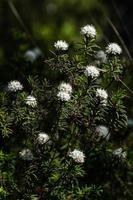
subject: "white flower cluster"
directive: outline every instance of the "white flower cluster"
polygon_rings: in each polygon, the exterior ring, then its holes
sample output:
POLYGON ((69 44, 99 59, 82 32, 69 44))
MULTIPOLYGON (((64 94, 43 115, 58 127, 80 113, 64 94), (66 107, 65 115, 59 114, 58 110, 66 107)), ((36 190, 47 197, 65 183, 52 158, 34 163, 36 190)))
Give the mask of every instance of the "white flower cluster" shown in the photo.
POLYGON ((72 92, 72 86, 68 83, 66 83, 62 82, 59 86, 59 88, 58 86, 59 91, 65 92, 71 94, 72 92))
POLYGON ((12 81, 9 82, 7 87, 9 91, 14 92, 22 90, 23 88, 22 84, 18 81, 16 80, 12 81))
POLYGON ((19 151, 19 156, 24 160, 28 160, 29 161, 33 159, 33 155, 30 149, 25 149, 27 148, 23 149, 20 153, 19 151))
POLYGON ((71 97, 72 89, 71 85, 68 83, 61 83, 58 88, 59 91, 57 95, 58 98, 62 100, 60 101, 69 101, 71 97))
POLYGON ((96 56, 96 60, 97 58, 100 62, 101 63, 106 63, 107 59, 107 55, 106 54, 103 50, 99 50, 96 55, 95 58, 96 56))
POLYGON ((108 97, 108 96, 107 92, 103 89, 97 89, 96 94, 96 96, 100 97, 102 99, 107 99, 108 97))
POLYGON ((95 38, 96 36, 96 30, 94 26, 92 25, 87 25, 83 27, 82 27, 80 32, 81 34, 82 35, 83 35, 89 38, 95 38))
POLYGON ((106 52, 107 54, 111 54, 115 55, 123 53, 122 52, 122 50, 120 46, 116 43, 110 43, 106 48, 106 52))
POLYGON ((107 93, 104 89, 99 88, 99 89, 96 90, 96 96, 99 97, 100 101, 103 105, 106 105, 107 103, 108 94, 107 93))
POLYGON ((54 47, 58 50, 61 50, 66 51, 67 50, 69 46, 67 42, 65 41, 60 40, 54 43, 54 47))
POLYGON ((90 77, 94 79, 98 77, 100 74, 99 70, 94 66, 90 65, 91 66, 87 66, 84 72, 87 77, 90 77))
POLYGON ((70 94, 60 91, 59 93, 58 91, 57 97, 63 101, 69 101, 71 97, 70 94))
POLYGON ((29 95, 28 97, 27 95, 26 102, 26 103, 28 106, 35 107, 37 106, 37 101, 35 97, 31 95, 29 95))
POLYGON ((117 148, 119 149, 114 150, 113 154, 116 156, 119 156, 117 157, 125 159, 127 157, 127 153, 125 151, 124 152, 122 148, 117 148))
POLYGON ((69 157, 73 158, 74 161, 78 163, 84 163, 85 159, 85 156, 83 152, 76 149, 73 149, 75 150, 69 153, 69 157))
POLYGON ((29 50, 26 51, 24 55, 24 58, 28 61, 32 63, 39 57, 43 54, 42 53, 41 51, 37 46, 36 48, 29 50))
POLYGON ((49 136, 45 133, 41 132, 41 134, 40 132, 37 138, 38 145, 39 144, 41 144, 42 145, 49 141, 49 136))
POLYGON ((101 125, 100 125, 96 127, 96 133, 97 133, 102 137, 103 137, 108 140, 110 137, 109 131, 108 127, 101 125))

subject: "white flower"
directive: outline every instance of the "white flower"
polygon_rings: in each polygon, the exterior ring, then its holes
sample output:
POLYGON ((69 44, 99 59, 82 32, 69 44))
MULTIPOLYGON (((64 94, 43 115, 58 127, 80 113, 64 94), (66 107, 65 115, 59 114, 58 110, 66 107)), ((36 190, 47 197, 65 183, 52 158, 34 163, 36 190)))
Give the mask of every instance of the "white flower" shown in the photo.
POLYGON ((37 102, 35 97, 30 95, 28 96, 27 96, 26 100, 26 104, 32 107, 36 107, 37 106, 37 102))
POLYGON ((57 95, 58 98, 62 101, 69 101, 71 97, 69 93, 61 91, 59 91, 57 95))
POLYGON ((103 89, 100 89, 100 88, 96 90, 96 96, 103 100, 105 100, 109 97, 108 96, 107 92, 103 89))
POLYGON ((72 92, 72 86, 68 83, 61 83, 58 88, 59 90, 60 91, 65 92, 71 94, 72 92))
POLYGON ((106 63, 107 59, 107 56, 104 51, 100 50, 99 50, 96 55, 96 58, 102 63, 106 63))
POLYGON ((82 27, 80 32, 81 34, 82 35, 83 35, 90 38, 95 38, 96 36, 96 30, 94 26, 92 25, 87 25, 83 27, 82 27))
POLYGON ((106 106, 107 102, 108 95, 106 91, 104 89, 100 89, 100 88, 96 90, 96 96, 100 98, 100 101, 102 105, 106 106))
POLYGON ((120 158, 126 159, 125 158, 127 157, 127 153, 125 151, 124 152, 122 148, 119 148, 113 151, 113 153, 114 155, 119 157, 120 158))
POLYGON ((44 144, 49 140, 49 136, 45 133, 41 132, 38 136, 37 138, 37 142, 42 145, 43 144, 44 144))
POLYGON ((68 49, 69 46, 67 42, 65 41, 60 40, 54 43, 54 47, 58 50, 64 50, 64 51, 68 49))
POLYGON ((114 55, 123 53, 122 52, 122 50, 120 46, 116 43, 110 43, 106 48, 106 53, 109 54, 113 54, 114 55))
POLYGON ((14 92, 22 90, 23 88, 22 84, 18 81, 16 80, 12 81, 11 80, 8 84, 8 90, 12 92, 14 92))
POLYGON ((90 66, 92 65, 88 66, 87 66, 84 72, 87 77, 97 78, 100 74, 99 70, 94 66, 90 66))
POLYGON ((38 57, 42 55, 42 54, 41 50, 37 47, 33 48, 35 49, 27 50, 24 55, 24 56, 26 60, 33 63, 38 57))
POLYGON ((108 140, 110 136, 108 127, 101 125, 100 125, 96 127, 96 132, 102 137, 106 138, 108 140))
POLYGON ((30 62, 34 62, 36 60, 36 56, 34 52, 35 51, 29 50, 25 52, 24 56, 26 60, 30 62))
POLYGON ((59 92, 58 91, 57 97, 63 101, 69 101, 71 97, 72 89, 71 85, 68 83, 61 83, 58 88, 59 92))
POLYGON ((84 163, 85 156, 83 152, 76 149, 73 149, 75 150, 69 153, 69 157, 72 157, 73 158, 75 162, 80 163, 84 163))
POLYGON ((24 149, 20 152, 19 153, 20 157, 24 160, 32 160, 33 159, 33 155, 31 151, 31 150, 24 148, 26 149, 24 149))

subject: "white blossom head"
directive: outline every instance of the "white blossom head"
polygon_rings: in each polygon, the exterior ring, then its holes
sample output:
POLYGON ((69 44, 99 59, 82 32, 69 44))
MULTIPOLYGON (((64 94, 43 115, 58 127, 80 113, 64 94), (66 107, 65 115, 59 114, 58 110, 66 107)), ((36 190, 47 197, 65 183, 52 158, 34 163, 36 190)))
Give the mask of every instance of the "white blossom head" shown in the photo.
POLYGON ((68 83, 61 83, 58 88, 59 92, 58 91, 57 97, 62 101, 69 101, 71 97, 72 89, 71 85, 68 83))
POLYGON ((120 158, 126 159, 125 158, 127 157, 127 153, 125 151, 124 152, 122 148, 119 148, 113 151, 113 153, 114 155, 120 158))
POLYGON ((38 145, 39 144, 41 144, 42 145, 49 141, 49 136, 45 133, 41 132, 41 134, 40 132, 37 138, 38 145))
POLYGON ((58 90, 64 92, 71 94, 72 92, 72 87, 69 83, 65 83, 63 82, 59 85, 58 90))
POLYGON ((120 54, 122 53, 122 49, 121 48, 117 43, 112 43, 108 44, 108 46, 106 48, 106 53, 109 54, 115 55, 120 54))
POLYGON ((85 156, 83 152, 76 149, 73 149, 75 150, 69 153, 69 157, 73 158, 74 161, 78 163, 84 163, 85 159, 85 156))
POLYGON ((35 51, 29 50, 27 50, 24 55, 24 57, 26 60, 27 61, 31 62, 32 63, 36 60, 36 56, 34 52, 35 51))
POLYGON ((28 97, 27 95, 26 102, 26 103, 28 106, 35 107, 37 106, 37 101, 35 97, 31 95, 29 95, 28 97))
POLYGON ((103 50, 99 50, 96 55, 95 58, 96 56, 96 60, 97 59, 102 63, 106 63, 107 59, 107 55, 106 54, 103 50))
POLYGON ((96 96, 100 98, 101 99, 107 99, 108 98, 108 94, 107 93, 104 89, 98 88, 96 91, 96 96))
POLYGON ((100 74, 99 70, 94 66, 90 65, 91 66, 87 66, 84 72, 87 77, 90 77, 94 79, 98 77, 100 74))
POLYGON ((27 61, 31 62, 32 63, 39 57, 43 54, 42 53, 41 50, 37 47, 33 48, 35 49, 28 50, 25 52, 24 57, 26 60, 27 61))
POLYGON ((21 91, 23 89, 23 85, 18 81, 16 80, 11 81, 9 82, 7 87, 8 91, 12 92, 21 91))
POLYGON ((23 148, 23 150, 19 152, 19 156, 24 160, 28 160, 29 161, 33 159, 33 155, 30 149, 25 148, 24 150, 23 148))
POLYGON ((66 41, 58 40, 58 41, 54 43, 54 47, 58 50, 63 50, 64 51, 68 50, 69 45, 68 44, 66 41))
POLYGON ((100 134, 98 135, 108 140, 110 137, 109 131, 108 127, 101 125, 100 125, 96 127, 96 133, 100 134))
POLYGON ((92 25, 87 25, 83 27, 82 26, 80 33, 82 33, 80 34, 89 38, 93 38, 92 39, 96 37, 96 30, 94 26, 92 25))
POLYGON ((71 97, 69 93, 67 92, 59 91, 57 95, 58 98, 62 101, 69 101, 71 97))
POLYGON ((103 89, 100 88, 96 90, 96 96, 100 99, 100 103, 105 106, 106 106, 107 102, 108 95, 106 91, 103 89))

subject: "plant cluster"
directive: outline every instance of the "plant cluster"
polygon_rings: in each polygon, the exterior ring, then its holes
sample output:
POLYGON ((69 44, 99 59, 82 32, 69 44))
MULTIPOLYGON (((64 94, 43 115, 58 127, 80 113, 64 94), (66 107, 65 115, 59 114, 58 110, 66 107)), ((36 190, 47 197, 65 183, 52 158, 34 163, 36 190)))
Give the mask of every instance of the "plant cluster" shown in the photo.
POLYGON ((127 119, 126 108, 123 101, 126 96, 126 92, 121 86, 120 82, 124 77, 124 67, 121 61, 122 48, 117 44, 113 43, 108 44, 104 51, 97 44, 96 38, 97 32, 93 25, 88 25, 81 28, 82 41, 77 44, 69 44, 65 41, 59 40, 54 45, 51 58, 45 60, 45 64, 49 69, 53 80, 47 77, 29 76, 26 82, 15 80, 10 81, 1 91, 0 96, 0 125, 1 135, 0 170, 0 198, 11 200, 76 200, 102 200, 106 199, 111 200, 125 200, 132 197, 129 189, 130 181, 127 175, 129 168, 127 160, 127 150, 123 143, 122 139, 127 125, 127 119))

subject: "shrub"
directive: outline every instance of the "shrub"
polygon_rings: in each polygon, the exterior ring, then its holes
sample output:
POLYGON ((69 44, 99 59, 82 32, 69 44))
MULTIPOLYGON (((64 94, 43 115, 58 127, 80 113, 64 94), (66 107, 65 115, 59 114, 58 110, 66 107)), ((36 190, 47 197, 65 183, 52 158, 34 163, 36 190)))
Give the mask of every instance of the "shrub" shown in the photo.
POLYGON ((127 199, 131 195, 128 187, 129 181, 127 175, 128 167, 126 147, 122 145, 122 140, 127 124, 126 106, 125 108, 123 101, 126 96, 126 92, 121 84, 124 77, 124 69, 121 57, 122 49, 117 43, 111 43, 106 47, 104 52, 97 44, 96 39, 97 32, 91 24, 81 28, 81 33, 83 40, 77 44, 69 44, 64 41, 57 41, 54 45, 54 51, 51 51, 52 57, 45 60, 45 66, 49 67, 50 77, 29 76, 25 82, 21 83, 16 80, 9 82, 6 88, 1 92, 0 99, 1 104, 0 117, 1 142, 2 141, 0 158, 1 162, 1 183, 0 194, 2 199, 6 198, 11 200, 22 199, 34 199, 75 200, 84 199, 82 200, 127 199))

